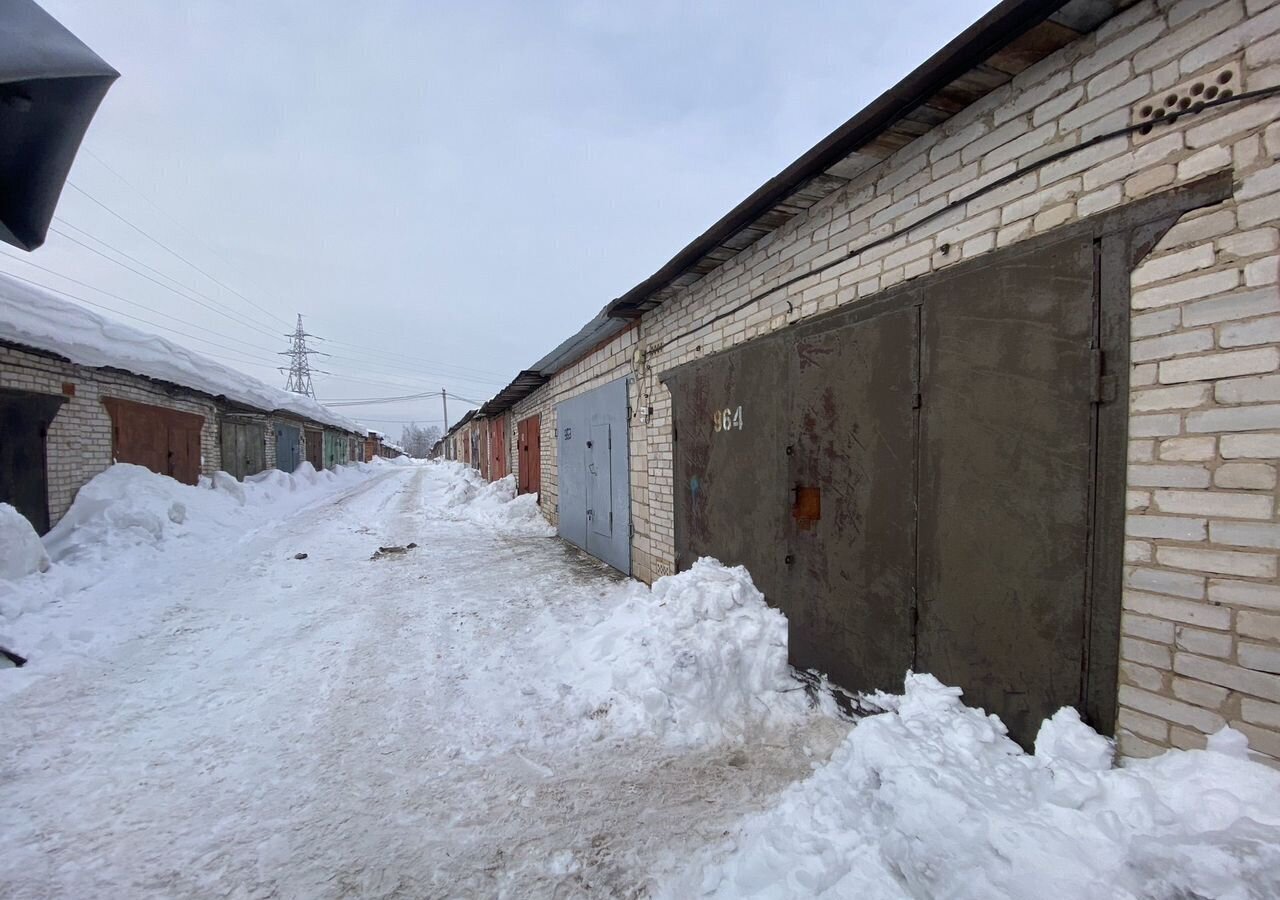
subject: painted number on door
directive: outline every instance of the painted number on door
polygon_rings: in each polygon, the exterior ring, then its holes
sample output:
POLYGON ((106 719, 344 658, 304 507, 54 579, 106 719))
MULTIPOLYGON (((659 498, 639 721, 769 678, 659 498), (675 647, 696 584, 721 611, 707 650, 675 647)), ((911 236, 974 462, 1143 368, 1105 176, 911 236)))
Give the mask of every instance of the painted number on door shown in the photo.
POLYGON ((734 409, 727 408, 713 413, 713 429, 717 433, 730 431, 735 429, 742 430, 743 426, 742 409, 740 405, 734 409))

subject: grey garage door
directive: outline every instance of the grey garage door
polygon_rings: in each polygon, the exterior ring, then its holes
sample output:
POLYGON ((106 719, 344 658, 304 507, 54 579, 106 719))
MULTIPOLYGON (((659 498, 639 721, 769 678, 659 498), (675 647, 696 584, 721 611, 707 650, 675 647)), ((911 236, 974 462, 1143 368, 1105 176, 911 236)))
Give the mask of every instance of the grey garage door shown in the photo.
POLYGON ((278 422, 275 426, 276 458, 276 467, 282 471, 290 473, 296 470, 303 460, 302 433, 300 428, 278 422))
POLYGON ((557 423, 559 496, 558 518, 560 535, 603 561, 625 573, 630 573, 630 500, 627 381, 619 380, 564 401, 556 406, 557 423))
POLYGON ((265 469, 265 429, 263 423, 226 418, 221 421, 221 445, 222 469, 242 481, 246 476, 255 474, 265 469))

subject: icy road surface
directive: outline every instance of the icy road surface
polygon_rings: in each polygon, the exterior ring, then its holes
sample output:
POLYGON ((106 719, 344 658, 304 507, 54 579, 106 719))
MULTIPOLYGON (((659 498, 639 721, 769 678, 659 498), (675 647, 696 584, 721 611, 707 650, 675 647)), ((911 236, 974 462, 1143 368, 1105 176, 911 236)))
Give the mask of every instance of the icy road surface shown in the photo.
POLYGON ((490 527, 428 515, 442 485, 429 467, 387 466, 283 519, 241 533, 167 544, 158 560, 113 571, 73 598, 77 610, 57 666, 0 671, 30 683, 0 700, 4 724, 0 752, 0 894, 8 898, 628 897, 642 895, 702 849, 720 841, 745 814, 767 808, 785 787, 830 755, 848 727, 823 715, 757 734, 743 745, 685 749, 652 739, 578 735, 543 671, 548 613, 564 621, 597 614, 602 594, 615 589, 613 576, 550 538, 502 535, 490 527), (379 545, 418 545, 416 550, 369 559, 379 545))

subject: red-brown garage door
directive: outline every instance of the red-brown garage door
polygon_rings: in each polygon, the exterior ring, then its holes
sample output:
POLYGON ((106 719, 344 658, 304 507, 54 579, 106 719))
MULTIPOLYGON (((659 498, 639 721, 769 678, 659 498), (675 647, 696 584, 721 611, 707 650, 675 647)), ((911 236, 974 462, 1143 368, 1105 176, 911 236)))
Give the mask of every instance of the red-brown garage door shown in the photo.
POLYGON ((540 416, 534 415, 521 420, 517 424, 518 472, 518 493, 539 493, 541 488, 540 471, 541 454, 540 439, 540 416))
POLYGON ((172 477, 186 484, 196 485, 201 472, 200 438, 203 421, 203 416, 167 408, 110 397, 101 400, 113 420, 113 456, 116 461, 144 466, 154 472, 172 477))

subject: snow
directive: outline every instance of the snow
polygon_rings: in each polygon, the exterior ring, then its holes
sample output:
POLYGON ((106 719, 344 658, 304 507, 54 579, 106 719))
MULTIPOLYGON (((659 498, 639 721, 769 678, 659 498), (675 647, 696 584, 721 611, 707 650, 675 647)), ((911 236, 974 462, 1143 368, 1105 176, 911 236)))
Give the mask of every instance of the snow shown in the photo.
POLYGON ((563 698, 562 683, 545 677, 564 660, 542 655, 557 637, 570 641, 603 606, 621 601, 628 586, 554 539, 439 516, 436 502, 455 479, 444 466, 377 464, 310 485, 278 475, 245 483, 247 503, 150 476, 162 490, 146 497, 137 484, 118 491, 120 504, 138 503, 160 521, 160 537, 108 531, 121 544, 114 558, 82 550, 55 563, 45 577, 83 585, 5 627, 19 632, 31 662, 0 677, 0 771, 5 771, 5 847, 0 866, 6 897, 634 896, 674 869, 688 849, 716 842, 743 813, 759 810, 835 745, 848 725, 817 713, 782 730, 763 728, 738 742, 683 745, 606 726, 563 698), (183 524, 168 522, 167 509, 176 500, 187 509, 183 524), (374 558, 379 546, 418 547, 374 558), (263 491, 276 491, 276 503, 259 503, 263 491))
POLYGON ((689 571, 659 579, 651 588, 631 581, 616 591, 592 617, 600 621, 564 630, 548 629, 550 639, 543 651, 553 662, 549 676, 566 685, 565 703, 578 714, 616 733, 634 735, 652 734, 674 744, 740 740, 764 727, 781 727, 801 721, 810 711, 801 685, 791 674, 787 662, 787 629, 785 617, 767 604, 743 567, 728 568, 710 558, 699 560, 689 571))
POLYGON ((431 462, 440 475, 433 490, 433 512, 443 519, 468 522, 489 527, 508 534, 523 534, 535 536, 549 536, 556 533, 539 511, 537 494, 517 495, 514 474, 488 483, 476 469, 455 461, 435 460, 431 462))
POLYGON ((14 507, 6 503, 0 503, 0 546, 4 551, 0 558, 0 581, 12 581, 30 574, 47 570, 49 563, 49 558, 34 528, 14 507))
POLYGON ((963 705, 961 692, 925 674, 907 676, 902 695, 876 695, 882 713, 850 723, 825 702, 812 707, 785 665, 785 619, 766 605, 745 571, 707 560, 647 587, 629 582, 552 537, 528 499, 452 463, 393 461, 231 480, 217 476, 191 488, 133 466, 114 466, 85 487, 65 521, 43 540, 53 564, 0 583, 0 643, 31 659, 24 668, 0 670, 0 770, 5 773, 5 836, 0 871, 5 897, 590 897, 1125 898, 1280 897, 1280 774, 1248 759, 1243 735, 1224 729, 1208 749, 1113 765, 1112 746, 1065 709, 1044 723, 1031 755, 1010 741, 998 719, 963 705))
POLYGON ((669 883, 664 896, 861 898, 877 900, 923 897, 970 898, 1259 898, 1280 896, 1280 773, 1240 757, 1239 735, 1216 737, 1229 751, 1171 751, 1157 758, 1112 767, 1109 743, 1083 724, 1071 710, 1045 721, 1031 756, 1009 740, 999 719, 963 705, 960 691, 926 675, 908 675, 901 697, 879 699, 894 709, 860 721, 826 765, 811 778, 789 789, 774 808, 748 820, 729 844, 706 854, 697 867, 669 883))
POLYGON ((33 285, 0 272, 0 339, 56 354, 79 364, 92 367, 111 367, 222 397, 267 412, 283 411, 351 432, 364 431, 356 423, 330 410, 309 397, 275 388, 161 337, 115 322, 33 285))
MULTIPOLYGON (((240 482, 225 473, 202 479, 199 486, 188 486, 133 464, 114 464, 81 487, 69 511, 41 541, 23 516, 0 504, 0 542, 4 547, 5 574, 0 580, 0 645, 33 659, 23 677, 67 652, 89 653, 92 644, 135 631, 141 620, 130 622, 139 610, 118 604, 119 620, 103 633, 85 627, 80 595, 106 580, 126 584, 136 567, 163 566, 165 554, 177 545, 194 549, 289 516, 303 506, 332 495, 335 490, 369 478, 379 467, 349 466, 319 472, 306 462, 292 475, 274 469, 240 482), (30 621, 29 615, 49 607, 49 615, 30 621), (23 557, 16 576, 8 571, 23 557), (22 552, 10 554, 9 546, 22 547, 22 552), (44 558, 43 567, 33 559, 44 558)), ((7 672, 0 693, 20 679, 7 672)))

